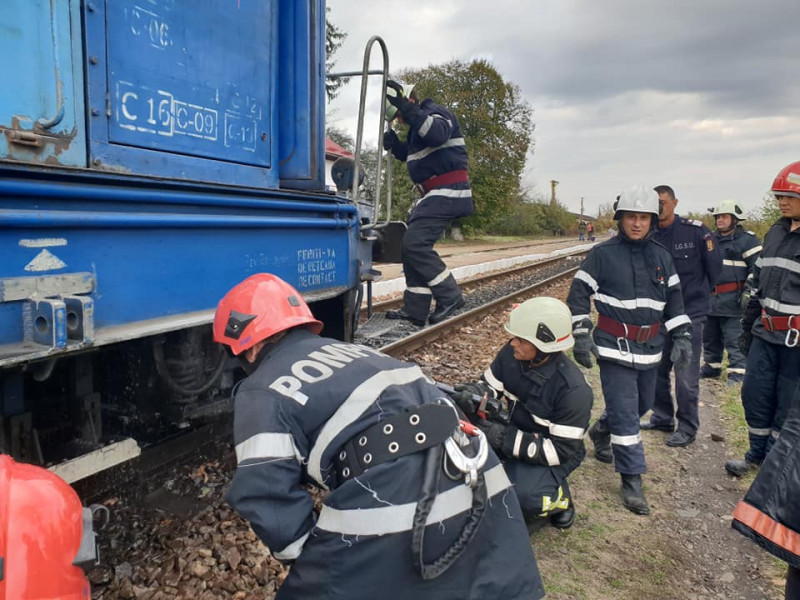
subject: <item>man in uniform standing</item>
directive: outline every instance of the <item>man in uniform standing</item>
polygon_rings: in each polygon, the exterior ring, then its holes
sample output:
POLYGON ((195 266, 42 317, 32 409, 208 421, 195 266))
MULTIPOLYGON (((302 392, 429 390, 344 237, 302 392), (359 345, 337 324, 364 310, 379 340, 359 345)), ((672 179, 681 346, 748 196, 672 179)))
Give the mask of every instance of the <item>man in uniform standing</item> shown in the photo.
POLYGON ((468 216, 474 211, 467 169, 468 160, 465 142, 455 115, 449 110, 436 104, 429 98, 419 102, 412 86, 403 86, 391 80, 387 84, 387 121, 396 119, 409 126, 406 141, 401 141, 393 129, 389 128, 384 135, 382 147, 407 164, 409 176, 422 196, 415 202, 408 218, 408 227, 402 241, 402 259, 406 286, 401 309, 387 311, 387 318, 407 320, 422 327, 428 319, 432 325, 444 320, 465 304, 456 280, 433 247, 452 219, 468 216), (436 301, 435 309, 429 314, 432 296, 436 301))
POLYGON ((512 598, 537 599, 545 595, 513 485, 480 431, 469 437, 459 426, 456 408, 416 366, 394 359, 375 350, 318 336, 323 327, 293 287, 272 274, 255 274, 233 288, 217 305, 213 337, 239 358, 248 377, 235 388, 234 434, 238 467, 226 497, 278 559, 294 565, 277 593, 277 600, 320 598, 343 600, 374 597, 377 589, 386 600, 457 598, 512 598), (317 517, 306 482, 329 492, 317 517))
POLYGON ((742 388, 742 400, 749 432, 749 447, 744 460, 728 460, 725 465, 727 471, 737 477, 759 467, 779 434, 793 398, 800 401, 800 161, 781 170, 773 182, 772 193, 776 196, 782 216, 770 229, 765 237, 761 254, 753 268, 753 291, 742 322, 741 349, 747 356, 747 367, 742 388))
POLYGON ((541 297, 528 300, 512 309, 504 329, 514 337, 501 349, 478 383, 458 384, 454 398, 470 420, 484 430, 490 443, 499 454, 518 495, 530 532, 549 522, 557 528, 569 528, 574 522, 575 508, 566 478, 580 465, 585 456, 584 437, 589 424, 593 399, 592 391, 579 369, 565 353, 574 345, 570 310, 564 303, 554 298, 541 297), (481 417, 474 403, 475 396, 496 402, 504 400, 509 410, 500 418, 491 414, 481 417))
POLYGON ((724 349, 728 351, 728 383, 740 383, 744 380, 745 368, 745 357, 739 348, 739 339, 742 331, 741 320, 744 305, 749 298, 749 291, 752 287, 752 271, 762 246, 755 234, 744 230, 740 224, 743 219, 741 208, 732 200, 723 200, 713 211, 716 227, 714 234, 723 260, 723 268, 711 295, 711 310, 704 331, 703 341, 705 362, 699 375, 704 378, 715 378, 721 375, 724 349))
POLYGON ((659 365, 653 412, 649 420, 642 422, 641 428, 647 430, 661 430, 672 434, 665 439, 666 445, 678 447, 686 446, 694 441, 699 427, 699 376, 704 324, 710 309, 710 292, 722 269, 722 262, 719 250, 711 232, 702 222, 683 218, 674 213, 678 201, 671 186, 662 185, 655 188, 659 198, 659 214, 658 227, 652 236, 671 253, 676 271, 680 279, 684 305, 686 313, 691 320, 692 360, 680 368, 675 364, 675 381, 677 404, 677 411, 672 397, 670 377, 674 365, 671 357, 671 343, 668 339, 659 365), (674 425, 677 416, 677 431, 674 425))
POLYGON ((650 238, 659 216, 658 195, 651 189, 638 185, 627 189, 620 195, 616 204, 614 218, 619 224, 619 234, 596 246, 590 251, 573 280, 567 301, 572 313, 575 361, 587 368, 592 368, 592 353, 598 358, 606 412, 587 432, 594 444, 596 458, 604 462, 613 462, 622 479, 621 493, 624 506, 636 514, 649 515, 649 507, 643 493, 641 474, 647 472, 644 451, 639 430, 640 419, 652 406, 656 381, 656 368, 662 357, 665 340, 669 340, 670 360, 681 367, 689 362, 692 346, 690 320, 684 313, 680 279, 677 275, 669 252, 650 238), (591 337, 590 300, 593 295, 598 315, 597 325, 591 337))

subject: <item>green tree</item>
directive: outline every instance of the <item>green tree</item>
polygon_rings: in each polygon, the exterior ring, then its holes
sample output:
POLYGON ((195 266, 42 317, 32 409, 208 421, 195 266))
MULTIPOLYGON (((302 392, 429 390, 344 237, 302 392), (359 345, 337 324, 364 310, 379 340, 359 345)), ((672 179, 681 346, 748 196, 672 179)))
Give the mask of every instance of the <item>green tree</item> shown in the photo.
MULTIPOLYGON (((332 57, 345 41, 348 34, 340 29, 330 21, 330 7, 326 7, 326 40, 325 44, 326 56, 326 72, 333 72, 336 62, 332 57)), ((340 79, 326 79, 326 93, 329 102, 334 99, 340 89, 350 78, 342 78, 340 79)))
MULTIPOLYGON (((505 80, 487 60, 475 60, 468 62, 454 60, 449 62, 420 69, 408 69, 398 74, 399 78, 407 82, 413 82, 420 98, 431 97, 435 102, 452 110, 459 121, 469 154, 469 171, 475 205, 475 214, 466 221, 467 228, 489 230, 498 220, 503 219, 521 199, 520 179, 532 141, 534 126, 532 122, 532 108, 522 97, 520 87, 505 80)), ((395 164, 394 187, 398 204, 394 215, 400 217, 411 203, 410 181, 404 166, 395 164)))

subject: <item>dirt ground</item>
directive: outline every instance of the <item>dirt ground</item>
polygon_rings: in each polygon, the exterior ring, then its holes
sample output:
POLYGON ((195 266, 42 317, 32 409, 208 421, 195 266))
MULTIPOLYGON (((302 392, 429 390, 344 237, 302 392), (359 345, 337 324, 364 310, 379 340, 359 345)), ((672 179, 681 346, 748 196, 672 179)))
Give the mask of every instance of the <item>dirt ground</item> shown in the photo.
MULTIPOLYGON (((723 466, 725 458, 738 457, 742 449, 731 441, 742 436, 741 423, 722 410, 724 403, 736 402, 738 388, 728 388, 722 381, 701 381, 701 425, 696 442, 685 448, 670 448, 664 444, 665 432, 643 432, 649 472, 645 478, 645 492, 651 506, 651 514, 642 518, 623 508, 619 493, 619 478, 612 466, 594 460, 591 442, 587 440, 587 458, 569 479, 578 512, 575 525, 567 531, 546 528, 533 536, 532 541, 548 595, 553 600, 661 599, 666 600, 781 600, 786 568, 731 528, 731 514, 750 483, 726 475, 723 466)), ((479 326, 463 331, 445 343, 454 350, 442 349, 442 357, 432 350, 429 364, 422 364, 437 378, 453 383, 478 378, 507 338, 502 328, 503 318, 489 317, 479 326)), ((594 419, 604 410, 598 368, 584 371, 595 392, 594 419)), ((566 284, 551 289, 547 295, 566 297, 566 284)))

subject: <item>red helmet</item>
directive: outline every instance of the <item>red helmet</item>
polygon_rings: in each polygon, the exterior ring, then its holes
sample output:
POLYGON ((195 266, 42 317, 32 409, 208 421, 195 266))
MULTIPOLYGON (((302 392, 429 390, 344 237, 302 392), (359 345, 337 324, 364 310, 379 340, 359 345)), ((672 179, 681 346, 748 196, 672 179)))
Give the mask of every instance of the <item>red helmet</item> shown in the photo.
POLYGON ((85 535, 86 519, 85 510, 76 492, 58 476, 40 467, 15 462, 10 456, 0 454, 0 555, 4 560, 4 576, 0 578, 0 598, 86 600, 90 599, 90 587, 82 569, 76 564, 86 552, 94 554, 94 537, 85 535))
POLYGON ((771 190, 775 195, 791 196, 800 198, 800 162, 794 162, 781 170, 776 177, 773 183, 771 190))
POLYGON ((275 334, 296 326, 307 325, 313 333, 319 334, 323 327, 322 322, 316 320, 300 294, 291 285, 274 275, 266 273, 259 273, 251 276, 231 289, 218 304, 215 315, 213 331, 215 341, 229 346, 234 355, 238 355, 275 334))

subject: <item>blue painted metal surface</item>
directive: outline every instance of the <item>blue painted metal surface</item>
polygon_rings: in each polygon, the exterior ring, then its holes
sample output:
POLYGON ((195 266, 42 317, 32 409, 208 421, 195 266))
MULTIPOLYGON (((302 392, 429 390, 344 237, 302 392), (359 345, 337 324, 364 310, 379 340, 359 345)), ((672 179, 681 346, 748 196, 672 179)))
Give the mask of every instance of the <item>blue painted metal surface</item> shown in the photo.
POLYGON ((80 32, 80 1, 75 0, 51 2, 47 0, 1 0, 0 5, 0 73, 4 77, 0 88, 0 157, 8 157, 19 161, 77 166, 86 166, 86 150, 83 123, 84 117, 82 52, 80 36, 72 36, 71 31, 80 32))
POLYGON ((279 24, 279 125, 280 129, 279 152, 281 186, 305 189, 323 189, 325 172, 324 139, 325 85, 323 65, 325 58, 325 9, 323 0, 281 0, 279 24))
POLYGON ((96 3, 95 8, 85 13, 87 72, 91 116, 89 120, 91 160, 92 167, 181 179, 202 180, 273 188, 278 187, 278 174, 272 159, 277 155, 278 142, 275 94, 277 83, 277 0, 226 1, 198 0, 190 3, 173 0, 116 0, 96 3))
MULTIPOLYGON (((340 293, 355 286, 358 276, 357 254, 358 220, 356 208, 333 197, 294 192, 295 202, 269 192, 222 192, 206 195, 195 193, 203 202, 188 205, 189 190, 123 186, 108 177, 76 184, 58 180, 13 179, 13 173, 0 171, 0 247, 8 249, 0 266, 0 296, 23 278, 74 275, 87 272, 93 275, 94 326, 99 338, 104 328, 212 309, 230 287, 252 273, 270 271, 286 279, 305 294, 340 293)), ((17 344, 24 339, 23 318, 24 300, 0 302, 0 345, 17 344)))

